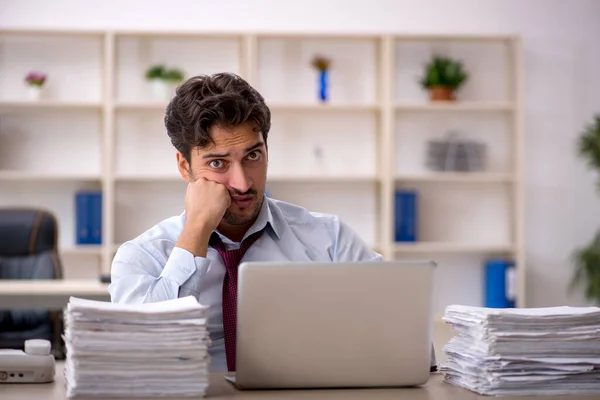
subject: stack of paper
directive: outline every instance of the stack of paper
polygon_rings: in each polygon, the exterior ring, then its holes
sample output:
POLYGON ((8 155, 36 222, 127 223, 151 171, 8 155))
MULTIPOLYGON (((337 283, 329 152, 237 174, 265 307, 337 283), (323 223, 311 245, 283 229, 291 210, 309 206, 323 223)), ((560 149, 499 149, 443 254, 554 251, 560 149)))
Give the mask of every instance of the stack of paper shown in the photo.
POLYGON ((462 306, 448 306, 442 319, 452 326, 457 335, 443 348, 449 361, 439 369, 445 373, 445 381, 484 395, 513 395, 600 394, 600 308, 594 307, 575 308, 571 307, 555 307, 531 309, 496 309, 462 306))
POLYGON ((67 351, 65 370, 68 397, 81 396, 120 397, 204 396, 208 383, 209 358, 208 354, 209 338, 206 327, 206 309, 191 296, 169 301, 138 305, 125 305, 71 298, 65 313, 65 340, 67 351))

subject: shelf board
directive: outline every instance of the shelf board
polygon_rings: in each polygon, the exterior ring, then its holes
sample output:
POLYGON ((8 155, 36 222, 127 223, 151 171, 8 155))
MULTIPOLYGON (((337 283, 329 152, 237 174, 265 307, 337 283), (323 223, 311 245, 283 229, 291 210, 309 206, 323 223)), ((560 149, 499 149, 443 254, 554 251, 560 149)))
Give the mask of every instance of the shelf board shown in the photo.
POLYGON ((449 242, 408 242, 404 243, 394 243, 394 249, 396 253, 438 253, 455 254, 486 253, 511 253, 515 251, 514 245, 506 244, 497 245, 489 244, 478 244, 449 242))
POLYGON ((514 175, 509 173, 465 172, 436 172, 438 173, 408 174, 404 174, 396 176, 396 182, 409 182, 438 183, 509 183, 514 181, 514 175))
POLYGON ((67 37, 75 37, 77 38, 82 37, 95 38, 99 39, 105 36, 106 31, 102 30, 59 29, 50 29, 24 28, 2 28, 0 31, 0 35, 31 36, 40 36, 45 38, 49 36, 58 37, 62 36, 67 37))
POLYGON ((64 173, 51 173, 45 172, 23 171, 0 171, 0 181, 61 181, 70 182, 93 181, 100 181, 101 177, 98 175, 81 174, 83 175, 64 173))
POLYGON ((60 248, 59 252, 61 255, 72 256, 76 255, 97 256, 101 256, 103 248, 102 245, 77 245, 75 246, 60 248))
POLYGON ((257 40, 273 39, 282 40, 340 40, 344 41, 351 40, 377 40, 381 38, 381 35, 374 33, 336 33, 326 33, 301 31, 302 32, 257 32, 257 40))
POLYGON ((100 110, 103 104, 99 102, 79 101, 42 100, 35 101, 19 100, 0 100, 0 112, 6 112, 34 110, 100 110))
MULTIPOLYGON (((267 183, 278 183, 295 182, 299 183, 303 182, 312 183, 326 182, 335 183, 342 183, 347 182, 351 183, 362 182, 375 182, 379 179, 374 176, 346 176, 334 175, 330 176, 324 175, 267 175, 267 183)), ((183 182, 181 176, 177 175, 117 175, 114 179, 118 182, 183 182)))
POLYGON ((175 182, 184 182, 181 176, 173 174, 171 175, 162 175, 158 174, 154 175, 130 174, 123 174, 115 176, 115 181, 120 182, 175 182))
POLYGON ((230 39, 241 40, 244 34, 241 32, 235 33, 237 32, 223 31, 222 32, 216 31, 195 31, 187 30, 183 31, 159 30, 130 30, 122 29, 114 31, 115 37, 120 38, 155 39, 196 39, 200 40, 207 39, 230 39))
POLYGON ((404 111, 408 112, 413 111, 425 112, 429 111, 468 112, 491 112, 489 111, 506 112, 513 111, 515 108, 513 103, 509 102, 481 102, 459 101, 454 102, 440 102, 418 103, 398 103, 395 107, 397 111, 404 111))
MULTIPOLYGON (((271 103, 267 102, 267 106, 274 112, 326 112, 330 111, 341 112, 372 112, 380 110, 380 106, 376 104, 342 104, 328 103, 324 104, 314 103, 271 103)), ((117 101, 114 106, 116 110, 127 111, 165 111, 168 102, 146 101, 117 101)))
POLYGON ((394 38, 399 41, 447 41, 454 42, 452 41, 461 42, 477 41, 488 42, 505 42, 517 39, 519 37, 515 35, 476 34, 451 34, 441 33, 437 34, 433 33, 431 34, 398 34, 394 35, 394 38))
POLYGON ((159 111, 164 112, 169 102, 151 101, 117 101, 114 106, 116 110, 129 111, 159 111))
POLYGON ((347 104, 339 103, 341 104, 329 103, 322 104, 316 103, 271 103, 267 102, 267 104, 272 111, 277 112, 326 112, 330 111, 343 112, 357 112, 366 111, 370 112, 379 111, 380 106, 376 104, 347 104))
POLYGON ((378 178, 374 176, 358 176, 346 175, 348 176, 338 175, 281 175, 271 174, 267 176, 267 183, 333 183, 344 183, 377 182, 378 178))

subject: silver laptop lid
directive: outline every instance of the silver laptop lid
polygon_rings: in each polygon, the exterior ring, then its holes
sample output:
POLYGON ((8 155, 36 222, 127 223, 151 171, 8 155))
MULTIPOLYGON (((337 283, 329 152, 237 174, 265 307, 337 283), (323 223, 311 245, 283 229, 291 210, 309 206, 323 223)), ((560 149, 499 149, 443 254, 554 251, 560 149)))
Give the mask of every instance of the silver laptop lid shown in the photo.
POLYGON ((239 386, 250 388, 277 388, 395 386, 418 385, 426 382, 430 373, 430 365, 432 333, 433 261, 416 261, 411 262, 343 263, 307 263, 253 262, 240 265, 238 280, 238 296, 236 381, 239 386))

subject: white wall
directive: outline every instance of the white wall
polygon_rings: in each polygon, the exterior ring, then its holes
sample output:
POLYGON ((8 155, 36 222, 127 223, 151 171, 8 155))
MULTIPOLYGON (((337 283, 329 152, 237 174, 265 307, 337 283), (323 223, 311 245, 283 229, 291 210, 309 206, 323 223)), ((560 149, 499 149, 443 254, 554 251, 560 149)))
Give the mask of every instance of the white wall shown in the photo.
POLYGON ((138 29, 246 31, 279 31, 439 33, 517 33, 523 36, 525 53, 526 205, 526 253, 528 264, 528 303, 532 306, 583 303, 582 295, 568 293, 567 286, 572 270, 569 260, 572 250, 588 241, 600 225, 600 196, 594 193, 593 176, 575 156, 574 148, 576 137, 594 112, 600 112, 600 77, 597 72, 600 64, 600 46, 596 43, 600 33, 600 1, 586 0, 353 0, 238 0, 204 1, 200 0, 142 1, 106 0, 101 2, 69 0, 0 0, 0 27, 82 29, 138 29))

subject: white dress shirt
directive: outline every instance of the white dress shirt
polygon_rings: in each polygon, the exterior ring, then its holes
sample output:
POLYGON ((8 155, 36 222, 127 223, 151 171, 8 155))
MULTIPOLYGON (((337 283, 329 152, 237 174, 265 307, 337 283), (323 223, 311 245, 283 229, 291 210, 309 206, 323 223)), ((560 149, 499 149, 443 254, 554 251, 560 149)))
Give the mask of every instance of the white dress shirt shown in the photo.
MULTIPOLYGON (((123 244, 118 250, 113 260, 109 290, 112 302, 125 303, 140 303, 157 302, 192 295, 202 304, 208 306, 208 329, 212 342, 209 352, 211 359, 211 371, 227 371, 222 318, 222 286, 226 269, 217 251, 209 247, 206 258, 193 256, 190 252, 175 246, 184 224, 185 218, 184 214, 166 219, 134 239, 123 244)), ((346 224, 334 215, 310 212, 299 206, 265 197, 259 216, 244 238, 266 227, 265 233, 250 247, 241 261, 349 262, 354 261, 382 261, 381 255, 375 252, 346 224)), ((240 244, 220 235, 228 250, 238 248, 240 244)))

